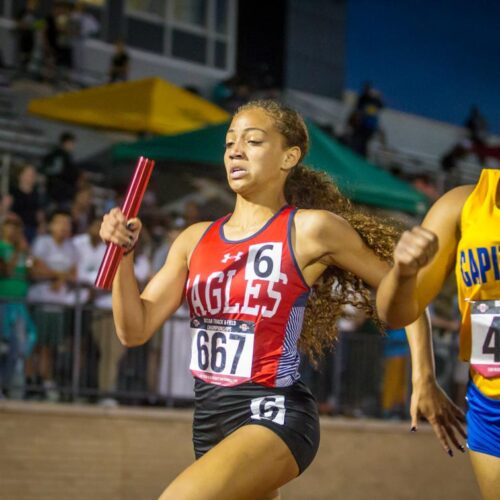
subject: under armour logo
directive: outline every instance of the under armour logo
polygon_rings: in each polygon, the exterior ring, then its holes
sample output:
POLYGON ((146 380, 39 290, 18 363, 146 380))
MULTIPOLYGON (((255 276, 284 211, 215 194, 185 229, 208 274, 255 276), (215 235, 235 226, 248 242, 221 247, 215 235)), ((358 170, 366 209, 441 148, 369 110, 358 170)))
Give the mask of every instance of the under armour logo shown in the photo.
POLYGON ((239 252, 235 255, 234 256, 229 253, 224 254, 224 258, 220 261, 225 264, 226 263, 230 260, 238 261, 241 260, 241 259, 244 254, 243 252, 239 252))

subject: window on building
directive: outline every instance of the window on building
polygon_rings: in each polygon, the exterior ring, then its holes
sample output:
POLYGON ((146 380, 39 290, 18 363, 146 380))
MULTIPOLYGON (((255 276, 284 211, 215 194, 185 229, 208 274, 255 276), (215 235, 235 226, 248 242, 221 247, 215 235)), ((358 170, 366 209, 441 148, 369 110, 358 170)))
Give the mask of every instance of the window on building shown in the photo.
POLYGON ((207 23, 207 10, 208 4, 207 0, 171 0, 173 3, 173 19, 182 23, 202 27, 206 27, 207 23))
POLYGON ((228 0, 216 0, 216 12, 215 14, 216 32, 220 34, 227 34, 228 24, 228 0))
POLYGON ((162 20, 165 18, 166 12, 166 0, 126 0, 126 12, 134 14, 144 14, 152 16, 162 20))
POLYGON ((105 0, 84 0, 83 3, 89 6, 102 7, 106 6, 105 5, 105 0))
POLYGON ((236 42, 233 29, 236 21, 236 0, 125 0, 127 27, 126 41, 130 46, 156 53, 160 53, 174 58, 225 70, 229 69, 231 63, 229 55, 236 42), (151 34, 148 35, 147 25, 151 26, 151 34))
POLYGON ((205 37, 190 33, 187 33, 177 29, 174 29, 172 33, 172 56, 189 61, 204 64, 207 62, 207 38, 205 37))

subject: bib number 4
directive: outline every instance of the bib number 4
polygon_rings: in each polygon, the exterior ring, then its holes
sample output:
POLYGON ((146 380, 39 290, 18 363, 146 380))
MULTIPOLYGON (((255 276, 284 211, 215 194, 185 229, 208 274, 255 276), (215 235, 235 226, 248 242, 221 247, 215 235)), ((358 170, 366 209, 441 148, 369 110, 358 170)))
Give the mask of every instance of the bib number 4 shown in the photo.
POLYGON ((496 363, 500 363, 500 316, 495 316, 486 334, 484 342, 482 348, 482 354, 487 355, 493 355, 493 361, 496 363))
POLYGON ((491 301, 473 302, 471 307, 472 345, 471 364, 478 373, 487 378, 500 377, 500 301, 491 301))

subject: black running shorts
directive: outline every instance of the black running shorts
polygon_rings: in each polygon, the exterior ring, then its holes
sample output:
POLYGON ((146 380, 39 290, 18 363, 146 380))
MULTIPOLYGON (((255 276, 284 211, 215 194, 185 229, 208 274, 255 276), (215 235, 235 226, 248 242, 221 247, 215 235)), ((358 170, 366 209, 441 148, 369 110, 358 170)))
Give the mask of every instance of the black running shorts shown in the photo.
POLYGON ((286 444, 295 458, 301 473, 308 467, 314 458, 318 449, 320 432, 317 405, 312 395, 305 385, 300 381, 289 387, 272 388, 252 383, 246 383, 232 387, 225 387, 207 383, 195 377, 195 408, 193 426, 193 441, 196 458, 198 459, 227 436, 242 426, 252 424, 265 426, 277 434, 286 444))

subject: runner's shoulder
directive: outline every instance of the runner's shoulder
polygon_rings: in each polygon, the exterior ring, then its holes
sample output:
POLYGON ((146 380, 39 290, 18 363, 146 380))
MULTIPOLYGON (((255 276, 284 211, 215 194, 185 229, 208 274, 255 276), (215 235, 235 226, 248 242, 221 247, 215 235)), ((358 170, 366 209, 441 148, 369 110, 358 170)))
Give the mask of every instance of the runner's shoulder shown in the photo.
POLYGON ((176 245, 183 247, 189 255, 196 246, 205 232, 208 228, 213 222, 211 221, 203 221, 191 225, 186 228, 182 232, 175 241, 176 245))
POLYGON ((475 188, 475 185, 464 185, 452 189, 442 195, 433 205, 425 216, 422 226, 433 231, 454 231, 458 229, 460 225, 462 210, 468 198, 475 188))
POLYGON ((470 185, 464 185, 456 187, 450 190, 445 193, 437 200, 436 205, 451 205, 456 206, 457 202, 462 206, 473 191, 476 186, 474 183, 470 185))
POLYGON ((321 238, 330 236, 333 233, 338 234, 351 228, 348 222, 342 217, 328 210, 316 209, 299 209, 295 217, 295 226, 298 233, 308 238, 321 238))

